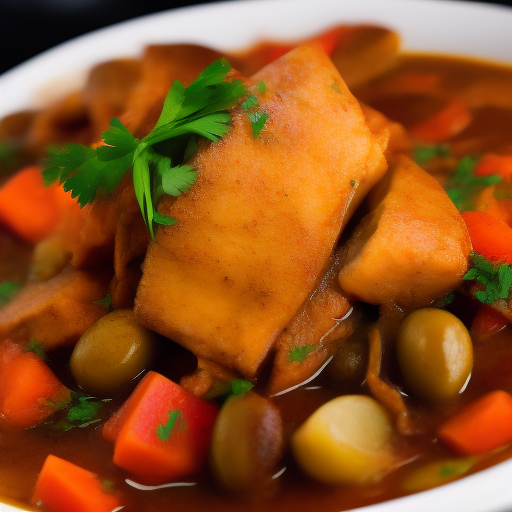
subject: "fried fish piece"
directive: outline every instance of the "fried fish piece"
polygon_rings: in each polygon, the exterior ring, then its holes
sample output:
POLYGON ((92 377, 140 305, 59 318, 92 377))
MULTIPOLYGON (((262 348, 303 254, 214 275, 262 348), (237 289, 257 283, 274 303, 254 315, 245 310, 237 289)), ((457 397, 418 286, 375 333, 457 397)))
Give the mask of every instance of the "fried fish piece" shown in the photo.
POLYGON ((253 76, 252 83, 266 82, 266 92, 258 94, 260 108, 270 116, 261 134, 254 139, 248 114, 240 106, 232 112, 233 128, 222 140, 199 151, 193 162, 199 179, 189 192, 160 206, 160 212, 178 220, 176 225, 160 227, 148 250, 135 303, 136 316, 142 324, 176 341, 197 355, 236 370, 249 377, 254 376, 277 337, 318 283, 342 229, 351 214, 371 187, 382 177, 387 165, 379 145, 367 126, 361 108, 328 58, 317 44, 300 46, 253 76))

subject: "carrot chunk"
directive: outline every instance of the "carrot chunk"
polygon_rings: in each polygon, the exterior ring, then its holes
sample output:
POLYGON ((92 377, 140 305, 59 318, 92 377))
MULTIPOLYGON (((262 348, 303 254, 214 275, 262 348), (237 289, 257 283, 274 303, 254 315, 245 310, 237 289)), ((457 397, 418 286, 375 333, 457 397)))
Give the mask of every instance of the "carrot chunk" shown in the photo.
POLYGON ((479 177, 497 174, 510 183, 512 183, 512 155, 499 155, 489 154, 482 157, 475 166, 474 174, 479 177))
POLYGON ((34 426, 53 413, 57 408, 55 404, 64 404, 70 400, 69 390, 62 384, 42 359, 33 352, 26 352, 3 364, 3 370, 0 376, 0 414, 6 426, 20 429, 34 426))
POLYGON ((114 455, 114 464, 133 473, 148 483, 158 483, 197 472, 201 470, 208 454, 212 429, 218 412, 214 406, 190 393, 177 384, 156 372, 149 372, 140 383, 119 411, 104 426, 103 434, 106 439, 115 440, 114 455))
POLYGON ((439 439, 457 453, 463 455, 478 455, 503 446, 512 442, 512 396, 500 389, 487 394, 473 402, 459 413, 442 424, 439 428, 437 434, 439 439))
POLYGON ((500 220, 484 212, 467 211, 460 213, 465 222, 474 250, 482 255, 490 261, 512 264, 512 228, 500 220))
POLYGON ((480 307, 475 316, 472 323, 471 330, 476 339, 482 340, 499 331, 505 327, 510 321, 502 313, 491 307, 485 304, 480 307))
POLYGON ((0 189, 0 222, 22 238, 32 243, 36 243, 47 237, 56 227, 59 222, 70 208, 78 208, 76 201, 58 185, 45 188, 40 168, 34 166, 22 169, 4 184, 0 189))
POLYGON ((459 133, 468 126, 472 118, 471 113, 466 103, 462 101, 453 101, 448 104, 438 112, 423 121, 409 128, 409 132, 413 137, 425 142, 438 143, 446 141, 459 133))
POLYGON ((119 497, 115 494, 105 491, 98 477, 93 473, 67 461, 50 454, 46 460, 37 481, 32 500, 33 505, 42 503, 46 510, 53 512, 111 512, 121 505, 119 497))

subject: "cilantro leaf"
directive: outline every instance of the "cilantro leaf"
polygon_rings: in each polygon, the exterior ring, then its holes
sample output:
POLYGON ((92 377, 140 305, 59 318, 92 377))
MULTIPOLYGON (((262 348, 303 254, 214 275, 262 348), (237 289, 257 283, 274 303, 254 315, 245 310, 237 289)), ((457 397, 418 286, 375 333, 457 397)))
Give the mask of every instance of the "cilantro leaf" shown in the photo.
POLYGON ((450 156, 450 151, 448 147, 444 145, 436 145, 434 146, 418 146, 414 148, 413 153, 413 159, 419 166, 423 166, 431 160, 435 158, 442 157, 446 157, 450 156))
POLYGON ((232 395, 237 396, 243 396, 247 394, 255 385, 250 382, 243 379, 233 379, 231 382, 231 387, 232 395))
POLYGON ((22 284, 14 281, 4 281, 0 283, 0 306, 4 305, 11 301, 16 294, 23 286, 22 284))
POLYGON ((102 420, 97 417, 99 412, 106 402, 110 401, 110 399, 99 399, 79 393, 71 391, 71 400, 67 403, 62 405, 54 403, 55 408, 67 411, 66 418, 56 423, 56 427, 61 430, 66 431, 76 427, 83 428, 102 420))
POLYGON ((304 345, 306 346, 297 347, 290 350, 289 357, 289 362, 301 362, 305 360, 308 355, 312 352, 316 351, 318 347, 313 345, 304 345))
POLYGON ((78 399, 78 404, 70 408, 68 412, 68 420, 73 423, 77 423, 82 424, 90 422, 96 415, 102 406, 102 402, 94 401, 89 397, 80 396, 78 399))
POLYGON ((103 299, 100 299, 93 302, 93 304, 103 306, 109 308, 112 304, 112 297, 110 293, 107 293, 103 299))
POLYGON ((247 87, 239 80, 226 80, 231 67, 224 58, 209 65, 190 86, 186 87, 176 80, 167 94, 161 113, 152 131, 141 140, 134 137, 118 118, 110 120, 110 128, 102 134, 103 144, 95 149, 77 144, 68 144, 61 148, 48 148, 48 165, 42 173, 46 184, 59 181, 83 207, 102 193, 112 194, 128 170, 133 168, 133 180, 136 197, 144 219, 152 238, 154 237, 154 224, 172 225, 175 220, 159 213, 154 206, 162 193, 177 196, 187 191, 196 182, 197 174, 190 165, 182 165, 186 158, 191 158, 193 148, 197 149, 196 135, 202 136, 212 141, 219 141, 231 128, 231 117, 228 110, 247 94, 247 87), (183 147, 181 158, 175 158, 176 148, 183 147))
POLYGON ((487 304, 491 304, 501 299, 507 299, 511 293, 512 287, 512 265, 502 264, 493 264, 482 255, 473 251, 470 255, 470 260, 473 266, 463 277, 464 280, 475 280, 483 285, 483 289, 476 291, 475 296, 480 302, 487 304))
POLYGON ((268 114, 260 110, 249 115, 250 120, 252 125, 253 137, 257 138, 264 127, 269 117, 268 114))
MULTIPOLYGON (((242 104, 242 108, 249 114, 249 119, 252 126, 253 138, 256 139, 263 129, 269 117, 270 116, 259 108, 259 100, 252 92, 242 104)), ((266 90, 266 84, 261 80, 254 89, 258 90, 260 94, 264 94, 266 90)))
POLYGON ((501 177, 497 175, 491 175, 480 177, 475 176, 473 173, 476 161, 473 157, 464 157, 459 163, 453 175, 446 184, 445 189, 449 197, 460 211, 473 210, 473 199, 483 188, 497 183, 501 181, 501 177))
POLYGON ((32 352, 34 353, 42 359, 45 360, 47 357, 45 352, 42 346, 34 340, 31 340, 26 347, 26 352, 32 352))
POLYGON ((192 165, 183 165, 175 167, 170 167, 166 161, 165 169, 160 170, 162 182, 162 187, 166 194, 174 196, 178 196, 182 193, 187 192, 197 179, 197 173, 192 165))
POLYGON ((169 439, 173 430, 177 424, 178 419, 181 414, 181 410, 169 410, 169 417, 168 422, 164 425, 159 425, 157 429, 157 434, 160 439, 165 442, 169 439))

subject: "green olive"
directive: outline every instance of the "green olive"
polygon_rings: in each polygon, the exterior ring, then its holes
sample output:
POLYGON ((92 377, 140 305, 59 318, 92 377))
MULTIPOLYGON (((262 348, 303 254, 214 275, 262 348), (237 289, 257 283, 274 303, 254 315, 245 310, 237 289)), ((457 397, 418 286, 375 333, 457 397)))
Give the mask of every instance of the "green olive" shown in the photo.
POLYGON ((148 367, 153 357, 155 350, 155 334, 138 323, 131 309, 120 309, 107 314, 90 327, 82 336, 73 351, 70 362, 71 371, 77 382, 85 391, 100 396, 111 396, 148 367))
POLYGON ((415 394, 431 402, 441 402, 450 400, 461 392, 471 373, 473 362, 473 352, 471 338, 464 324, 454 315, 444 310, 431 308, 424 308, 415 311, 406 317, 400 326, 397 337, 396 351, 400 369, 406 385, 415 394))
POLYGON ((283 440, 282 423, 279 411, 269 400, 253 392, 249 392, 244 396, 237 396, 230 399, 223 406, 216 421, 213 431, 210 452, 210 463, 216 479, 229 490, 242 494, 253 493, 265 493, 271 489, 272 477, 283 451, 283 440))

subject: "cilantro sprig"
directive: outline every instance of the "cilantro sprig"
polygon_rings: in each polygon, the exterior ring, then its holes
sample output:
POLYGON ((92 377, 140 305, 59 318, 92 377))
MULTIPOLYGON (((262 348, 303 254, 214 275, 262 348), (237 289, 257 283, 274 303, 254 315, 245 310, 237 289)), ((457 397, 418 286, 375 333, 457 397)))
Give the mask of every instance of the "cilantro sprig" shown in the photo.
POLYGON ((15 281, 2 281, 0 284, 0 307, 6 304, 12 300, 16 293, 20 291, 23 286, 22 284, 15 281))
POLYGON ((493 264, 482 255, 476 252, 472 252, 469 257, 473 267, 464 275, 463 279, 468 281, 475 280, 483 285, 483 289, 476 291, 475 296, 480 302, 487 304, 491 304, 501 299, 507 299, 512 291, 512 265, 504 264, 493 264))
POLYGON ((165 442, 169 439, 172 433, 175 428, 183 428, 185 419, 181 418, 181 422, 178 421, 182 414, 181 410, 169 410, 168 422, 164 425, 159 425, 157 429, 157 434, 159 439, 165 442))
MULTIPOLYGON (((104 144, 95 149, 75 143, 68 144, 62 148, 49 148, 48 166, 42 173, 47 184, 59 181, 78 201, 81 206, 88 204, 101 193, 113 193, 128 170, 133 168, 133 180, 136 197, 144 219, 152 238, 154 237, 154 224, 172 225, 176 220, 158 212, 155 205, 162 194, 177 196, 188 191, 198 178, 193 166, 182 164, 197 148, 196 136, 202 136, 214 142, 224 137, 231 127, 231 117, 228 110, 247 94, 247 89, 241 80, 226 81, 231 66, 224 58, 209 65, 190 86, 185 87, 177 79, 173 84, 165 100, 161 114, 153 130, 140 140, 133 136, 118 118, 110 120, 110 128, 104 132, 102 137, 104 144)), ((247 109, 253 125, 253 132, 257 137, 268 116, 259 110, 253 111, 255 104, 247 109)))
POLYGON ((453 175, 448 181, 445 187, 446 192, 457 208, 461 211, 466 211, 474 209, 473 201, 476 194, 484 188, 497 183, 501 181, 501 177, 497 175, 491 175, 479 177, 474 175, 474 171, 476 160, 472 157, 468 156, 461 159, 453 175))
POLYGON ((66 417, 55 425, 59 430, 66 431, 76 427, 83 428, 102 420, 97 416, 102 408, 111 399, 100 399, 82 394, 74 391, 70 391, 71 401, 61 405, 54 403, 52 404, 58 409, 67 411, 66 417))
POLYGON ((303 362, 310 353, 316 351, 319 347, 315 345, 306 345, 299 347, 295 347, 290 350, 288 360, 290 363, 295 362, 303 362))
POLYGON ((245 396, 250 390, 254 388, 254 384, 246 380, 242 379, 233 379, 230 384, 231 390, 231 396, 245 396))
POLYGON ((423 166, 432 160, 436 158, 445 158, 450 156, 450 149, 445 145, 440 144, 438 145, 416 146, 413 151, 413 159, 419 166, 423 166))

